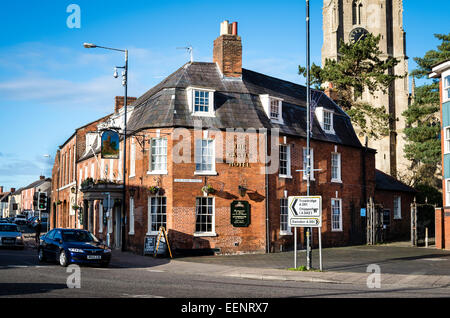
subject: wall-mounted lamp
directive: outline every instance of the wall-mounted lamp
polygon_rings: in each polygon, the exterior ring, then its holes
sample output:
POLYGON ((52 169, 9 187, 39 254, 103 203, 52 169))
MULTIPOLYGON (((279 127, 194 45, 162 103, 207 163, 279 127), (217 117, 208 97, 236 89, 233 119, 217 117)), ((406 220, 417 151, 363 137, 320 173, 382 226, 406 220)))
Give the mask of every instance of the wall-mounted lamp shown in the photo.
POLYGON ((136 190, 134 187, 130 187, 129 189, 129 193, 131 197, 134 197, 136 190))
POLYGON ((245 186, 239 185, 238 188, 239 194, 242 196, 240 197, 244 197, 246 195, 247 189, 245 186))
POLYGON ((72 187, 71 189, 71 193, 73 193, 74 194, 76 190, 75 187, 72 187))

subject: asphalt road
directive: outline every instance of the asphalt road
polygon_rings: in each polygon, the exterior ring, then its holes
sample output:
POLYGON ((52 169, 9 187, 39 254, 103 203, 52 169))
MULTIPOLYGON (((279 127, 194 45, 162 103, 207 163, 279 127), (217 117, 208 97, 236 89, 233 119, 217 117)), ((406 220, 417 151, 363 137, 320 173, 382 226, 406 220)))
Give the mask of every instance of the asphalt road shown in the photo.
POLYGON ((402 297, 424 298, 429 297, 450 297, 450 288, 391 288, 371 289, 363 285, 317 283, 308 283, 288 281, 267 281, 233 278, 218 276, 193 275, 188 273, 177 273, 167 272, 150 268, 126 268, 117 266, 113 260, 110 268, 80 267, 80 288, 68 288, 67 282, 69 277, 73 273, 55 263, 39 263, 37 259, 36 250, 28 248, 24 250, 6 250, 0 249, 0 297, 15 297, 50 298, 54 297, 71 298, 217 298, 286 298, 309 297, 347 297, 370 298, 385 297, 389 298, 402 297))

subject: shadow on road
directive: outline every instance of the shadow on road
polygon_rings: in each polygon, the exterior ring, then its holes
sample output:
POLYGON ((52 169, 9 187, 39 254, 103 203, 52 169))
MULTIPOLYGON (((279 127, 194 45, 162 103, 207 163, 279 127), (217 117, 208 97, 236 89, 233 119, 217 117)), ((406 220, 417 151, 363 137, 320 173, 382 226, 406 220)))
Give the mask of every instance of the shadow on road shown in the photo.
POLYGON ((0 296, 24 295, 31 294, 39 294, 49 292, 53 290, 65 289, 68 288, 67 285, 63 284, 41 283, 0 283, 0 296))

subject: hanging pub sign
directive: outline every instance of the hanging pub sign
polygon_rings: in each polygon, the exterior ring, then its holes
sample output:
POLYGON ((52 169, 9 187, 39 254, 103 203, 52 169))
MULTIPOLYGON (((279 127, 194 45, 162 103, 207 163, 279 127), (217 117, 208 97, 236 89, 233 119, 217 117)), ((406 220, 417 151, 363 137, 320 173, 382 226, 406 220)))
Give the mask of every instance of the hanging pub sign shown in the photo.
POLYGON ((248 202, 246 201, 233 201, 231 204, 231 224, 235 227, 248 227, 250 224, 250 206, 248 202))
POLYGON ((119 147, 120 143, 119 138, 119 134, 116 132, 111 130, 107 130, 102 133, 101 140, 101 157, 104 159, 119 159, 119 147))

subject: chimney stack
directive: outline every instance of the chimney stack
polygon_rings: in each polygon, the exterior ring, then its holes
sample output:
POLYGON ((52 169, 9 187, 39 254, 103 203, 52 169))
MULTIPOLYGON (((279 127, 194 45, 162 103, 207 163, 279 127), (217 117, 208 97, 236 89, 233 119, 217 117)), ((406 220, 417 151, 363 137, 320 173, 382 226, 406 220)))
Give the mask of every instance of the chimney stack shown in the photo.
POLYGON ((45 176, 40 176, 40 180, 45 180, 45 176))
MULTIPOLYGON (((116 96, 115 99, 115 113, 117 114, 124 105, 124 96, 116 96)), ((131 105, 131 104, 137 100, 137 98, 135 97, 127 97, 127 106, 131 105)))
POLYGON ((13 193, 17 190, 15 188, 11 188, 10 191, 12 193, 13 193))
POLYGON ((0 186, 0 193, 3 193, 3 186, 0 186))
POLYGON ((238 25, 236 21, 229 25, 229 21, 225 20, 220 24, 220 36, 214 41, 213 58, 213 62, 218 64, 220 70, 224 77, 231 77, 238 78, 242 76, 242 47, 241 38, 238 34, 238 25))
POLYGON ((327 88, 325 88, 324 93, 331 99, 336 102, 337 100, 338 102, 338 95, 337 90, 333 88, 333 84, 331 83, 329 83, 327 88))

